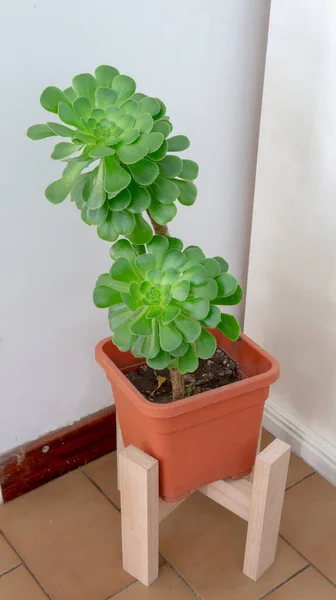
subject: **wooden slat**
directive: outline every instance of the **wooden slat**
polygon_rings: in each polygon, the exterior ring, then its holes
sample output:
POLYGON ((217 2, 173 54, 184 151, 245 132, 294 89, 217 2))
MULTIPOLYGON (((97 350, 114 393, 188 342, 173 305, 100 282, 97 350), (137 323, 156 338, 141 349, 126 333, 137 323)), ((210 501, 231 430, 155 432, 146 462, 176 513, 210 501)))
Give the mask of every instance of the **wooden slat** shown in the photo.
POLYGON ((122 434, 119 421, 118 418, 118 414, 116 414, 116 434, 117 456, 117 488, 120 492, 120 474, 119 476, 120 470, 120 453, 124 448, 126 446, 124 446, 122 434))
POLYGON ((254 472, 252 494, 248 528, 243 573, 255 581, 256 581, 274 561, 275 556, 281 515, 290 453, 290 446, 277 438, 257 456, 254 472))
POLYGON ((205 486, 198 490, 219 504, 246 520, 248 520, 252 493, 252 483, 244 478, 239 480, 220 480, 205 486))
POLYGON ((158 461, 133 446, 129 447, 120 452, 120 479, 123 564, 124 569, 148 587, 158 577, 159 559, 158 549, 159 537, 159 513, 158 508, 159 504, 158 487, 158 461))

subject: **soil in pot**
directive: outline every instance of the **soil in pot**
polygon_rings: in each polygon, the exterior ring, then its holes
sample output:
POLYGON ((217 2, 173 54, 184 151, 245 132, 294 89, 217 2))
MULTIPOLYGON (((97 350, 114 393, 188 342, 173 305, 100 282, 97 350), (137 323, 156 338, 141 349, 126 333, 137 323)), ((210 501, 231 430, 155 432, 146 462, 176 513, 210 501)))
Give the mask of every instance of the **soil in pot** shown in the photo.
MULTIPOLYGON (((185 374, 185 398, 190 396, 233 383, 242 379, 240 366, 221 349, 217 348, 215 353, 211 359, 205 360, 200 360, 198 369, 193 373, 185 374)), ((138 370, 129 371, 126 376, 144 397, 151 402, 162 404, 171 402, 172 393, 169 370, 154 370, 146 365, 141 365, 138 370)))

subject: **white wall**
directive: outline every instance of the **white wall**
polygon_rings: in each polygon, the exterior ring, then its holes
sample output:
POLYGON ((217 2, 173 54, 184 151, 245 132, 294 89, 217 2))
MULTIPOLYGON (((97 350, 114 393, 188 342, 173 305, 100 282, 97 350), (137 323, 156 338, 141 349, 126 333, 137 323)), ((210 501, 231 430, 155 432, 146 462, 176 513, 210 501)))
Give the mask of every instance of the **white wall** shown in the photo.
POLYGON ((192 146, 189 155, 201 164, 198 203, 192 208, 181 208, 171 233, 184 236, 186 243, 200 243, 207 253, 225 255, 240 280, 245 281, 254 178, 258 128, 268 20, 269 0, 173 0, 165 3, 154 0, 119 2, 108 0, 12 0, 2 6, 1 56, 7 58, 2 61, 0 108, 2 132, 0 149, 2 166, 1 215, 1 384, 0 451, 4 451, 106 406, 111 402, 110 390, 103 373, 94 361, 94 344, 109 333, 106 311, 100 311, 93 306, 91 296, 96 276, 109 267, 108 245, 99 240, 94 229, 82 223, 78 212, 69 202, 54 207, 42 196, 46 185, 59 176, 61 166, 49 158, 53 140, 32 142, 24 137, 28 125, 48 120, 48 115, 39 105, 39 94, 47 85, 68 86, 74 74, 92 70, 101 63, 112 64, 136 79, 139 90, 162 98, 167 105, 176 131, 191 136, 192 146))
POLYGON ((271 401, 266 410, 266 424, 275 433, 286 437, 294 446, 295 450, 336 483, 336 175, 336 3, 328 0, 275 0, 272 5, 261 126, 245 323, 245 330, 280 360, 282 372, 280 382, 272 388, 271 401))

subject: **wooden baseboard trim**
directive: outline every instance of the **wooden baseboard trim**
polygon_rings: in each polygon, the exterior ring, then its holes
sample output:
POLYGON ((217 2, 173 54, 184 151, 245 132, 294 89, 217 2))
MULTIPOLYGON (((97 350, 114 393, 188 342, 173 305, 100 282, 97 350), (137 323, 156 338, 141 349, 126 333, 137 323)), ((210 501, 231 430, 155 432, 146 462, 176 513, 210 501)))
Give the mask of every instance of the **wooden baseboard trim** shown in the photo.
POLYGON ((47 434, 36 440, 18 447, 0 457, 0 497, 4 503, 9 501, 93 460, 98 458, 116 449, 116 417, 115 406, 113 405, 88 416, 71 425, 47 434))

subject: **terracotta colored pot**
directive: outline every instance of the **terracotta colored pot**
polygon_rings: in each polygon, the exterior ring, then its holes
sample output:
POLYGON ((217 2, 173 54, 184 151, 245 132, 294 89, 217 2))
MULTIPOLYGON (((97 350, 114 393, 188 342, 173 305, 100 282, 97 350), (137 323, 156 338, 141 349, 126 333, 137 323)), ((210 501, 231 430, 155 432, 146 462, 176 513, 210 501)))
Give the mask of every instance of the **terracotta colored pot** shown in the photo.
POLYGON ((144 360, 134 358, 130 352, 120 352, 113 344, 110 337, 102 341, 96 346, 96 359, 106 372, 107 377, 111 383, 125 446, 132 444, 159 460, 160 474, 160 497, 169 502, 174 502, 186 497, 193 490, 216 480, 229 477, 238 478, 251 472, 254 464, 264 405, 269 393, 270 384, 279 378, 279 364, 244 334, 237 342, 232 342, 217 330, 211 330, 220 347, 241 366, 241 373, 244 378, 240 381, 169 404, 157 404, 149 402, 123 374, 144 364, 144 360))

